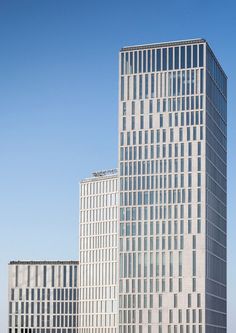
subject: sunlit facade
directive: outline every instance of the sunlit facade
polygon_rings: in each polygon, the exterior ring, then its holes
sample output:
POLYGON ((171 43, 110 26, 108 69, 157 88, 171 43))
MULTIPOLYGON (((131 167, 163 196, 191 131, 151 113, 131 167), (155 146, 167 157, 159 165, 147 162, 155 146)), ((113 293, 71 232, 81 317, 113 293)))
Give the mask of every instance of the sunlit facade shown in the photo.
POLYGON ((119 225, 119 333, 226 333, 226 120, 227 78, 206 41, 199 39, 121 48, 120 52, 119 81, 119 225))
POLYGON ((9 297, 9 333, 77 333, 78 293, 78 261, 13 261, 9 263, 9 297))
POLYGON ((108 171, 94 173, 92 177, 82 181, 80 185, 80 263, 79 276, 80 280, 79 289, 79 333, 117 333, 118 323, 118 293, 117 250, 117 230, 118 226, 117 215, 117 170, 106 170, 108 171))

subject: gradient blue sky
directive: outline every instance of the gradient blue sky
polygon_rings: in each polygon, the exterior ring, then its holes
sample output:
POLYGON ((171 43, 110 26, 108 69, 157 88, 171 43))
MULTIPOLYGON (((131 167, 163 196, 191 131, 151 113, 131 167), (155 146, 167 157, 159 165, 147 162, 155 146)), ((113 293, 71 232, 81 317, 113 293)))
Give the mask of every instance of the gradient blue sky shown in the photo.
POLYGON ((156 0, 136 1, 42 0, 38 1, 0 0, 0 7, 0 268, 0 333, 7 332, 7 264, 10 260, 47 259, 76 259, 78 252, 78 223, 79 180, 89 175, 94 170, 115 167, 117 162, 117 107, 118 51, 124 45, 136 44, 202 37, 207 39, 226 72, 228 76, 228 177, 228 255, 229 333, 236 333, 236 318, 234 314, 236 307, 236 237, 235 210, 236 186, 235 167, 236 163, 235 144, 236 119, 234 106, 236 102, 236 6, 234 1, 181 0, 177 1, 162 1, 156 0))

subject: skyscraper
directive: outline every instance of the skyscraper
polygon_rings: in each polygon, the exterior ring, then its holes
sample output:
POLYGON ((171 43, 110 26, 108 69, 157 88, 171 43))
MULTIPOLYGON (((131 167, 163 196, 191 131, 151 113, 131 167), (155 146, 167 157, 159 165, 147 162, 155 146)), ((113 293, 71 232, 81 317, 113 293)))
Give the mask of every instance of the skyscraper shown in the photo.
POLYGON ((117 169, 93 173, 92 177, 86 179, 81 182, 80 191, 80 257, 79 276, 81 280, 79 286, 79 307, 78 311, 79 327, 79 333, 117 333, 118 323, 118 263, 117 230, 118 226, 117 213, 117 169))
POLYGON ((227 78, 207 42, 202 39, 127 47, 121 48, 119 67, 119 189, 119 333, 226 333, 226 166, 227 78))

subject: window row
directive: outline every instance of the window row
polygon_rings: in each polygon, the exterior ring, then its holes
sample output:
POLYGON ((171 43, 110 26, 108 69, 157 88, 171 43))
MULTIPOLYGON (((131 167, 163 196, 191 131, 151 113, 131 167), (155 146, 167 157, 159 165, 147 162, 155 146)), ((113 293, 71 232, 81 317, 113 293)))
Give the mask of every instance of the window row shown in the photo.
POLYGON ((38 314, 43 313, 41 314, 48 313, 46 314, 55 313, 63 313, 61 314, 67 313, 69 314, 76 313, 76 302, 36 302, 38 303, 30 302, 14 302, 16 303, 10 302, 9 305, 9 312, 10 314, 14 313, 16 314, 20 313, 23 314, 36 313, 38 314))
POLYGON ((120 252, 126 252, 128 251, 133 252, 140 251, 138 252, 143 252, 157 250, 183 250, 184 248, 184 236, 170 236, 166 237, 165 236, 161 237, 157 237, 154 239, 153 237, 147 238, 149 237, 143 237, 145 238, 138 237, 137 240, 134 238, 132 238, 132 243, 129 238, 124 239, 120 237, 120 244, 119 248, 120 252))
MULTIPOLYGON (((168 223, 166 221, 158 222, 160 221, 152 222, 154 221, 144 222, 134 222, 130 223, 128 222, 124 223, 120 223, 120 237, 121 235, 120 242, 124 236, 128 237, 133 236, 131 237, 137 236, 170 235, 172 234, 177 235, 182 235, 185 233, 192 234, 192 229, 193 221, 191 220, 185 221, 186 226, 184 230, 184 220, 177 221, 173 221, 169 220, 168 223)), ((194 244, 196 244, 196 236, 193 236, 193 249, 197 247, 194 244)), ((159 237, 156 241, 156 247, 159 248, 159 241, 159 237)), ((196 221, 198 226, 202 223, 200 219, 196 221)), ((135 242, 135 238, 132 238, 132 243, 135 242)), ((154 240, 150 238, 150 242, 153 242, 154 240)), ((129 239, 126 239, 127 244, 129 241, 129 239)), ((199 226, 196 231, 199 232, 199 226)))
POLYGON ((164 71, 168 70, 189 68, 194 67, 200 67, 204 66, 204 44, 194 44, 192 45, 186 45, 171 47, 154 48, 148 49, 131 51, 121 52, 120 71, 121 75, 160 71, 164 71))
POLYGON ((202 213, 201 204, 191 205, 193 204, 176 204, 178 205, 153 206, 137 207, 132 207, 120 208, 120 221, 140 220, 144 219, 145 220, 171 219, 173 217, 174 219, 183 218, 194 218, 196 217, 201 218, 202 213))
POLYGON ((161 173, 167 174, 167 173, 171 174, 174 173, 183 172, 202 171, 202 158, 200 157, 194 158, 190 157, 187 159, 181 158, 158 160, 147 161, 121 162, 120 165, 120 177, 125 176, 137 175, 139 176, 144 175, 163 174, 161 173))
POLYGON ((52 315, 54 316, 48 315, 33 315, 27 316, 21 315, 17 316, 11 316, 10 314, 9 319, 9 327, 20 327, 18 328, 25 327, 31 327, 29 328, 36 327, 45 328, 50 327, 48 328, 57 327, 64 327, 69 328, 77 327, 77 316, 75 315, 59 315, 52 315))
POLYGON ((112 248, 107 249, 91 248, 88 246, 87 245, 87 249, 81 250, 80 253, 80 263, 81 265, 85 264, 98 263, 102 261, 105 262, 109 262, 116 261, 117 253, 115 243, 112 248))
MULTIPOLYGON (((11 301, 24 301, 22 300, 31 301, 37 301, 64 300, 76 300, 77 298, 77 289, 72 288, 65 288, 67 289, 59 288, 48 289, 44 288, 32 289, 27 288, 25 289, 21 288, 17 289, 11 288, 11 301)), ((77 266, 76 268, 76 276, 77 274, 77 266)), ((77 288, 77 283, 76 286, 77 288)))
POLYGON ((111 179, 107 180, 102 180, 98 181, 98 180, 83 182, 81 184, 81 196, 92 195, 97 195, 106 193, 115 192, 117 187, 117 180, 115 179, 111 179))
POLYGON ((186 143, 177 143, 168 145, 168 144, 139 146, 121 147, 120 150, 120 161, 141 160, 146 159, 144 160, 155 159, 162 159, 181 156, 182 157, 186 156, 201 155, 201 142, 190 142, 186 143))
POLYGON ((84 237, 89 236, 93 237, 109 234, 115 234, 117 231, 117 222, 115 221, 111 221, 107 222, 99 222, 85 223, 81 222, 80 227, 80 237, 84 237))
POLYGON ((80 220, 82 223, 93 222, 108 221, 112 224, 112 220, 116 220, 117 218, 117 208, 115 207, 111 207, 109 208, 95 208, 93 209, 81 210, 80 215, 80 220))
MULTIPOLYGON (((141 115, 138 117, 133 116, 130 118, 123 116, 121 120, 121 131, 140 129, 142 130, 145 129, 161 128, 165 127, 167 129, 173 127, 187 126, 196 125, 203 125, 204 121, 203 115, 203 111, 194 111, 196 112, 179 113, 171 114, 170 113, 168 117, 162 113, 158 115, 152 115, 147 116, 141 115)), ((195 138, 197 133, 195 129, 195 138)), ((182 127, 182 132, 184 129, 182 127)), ((183 141, 183 135, 182 138, 183 141)))
MULTIPOLYGON (((175 189, 179 188, 183 189, 185 187, 191 188, 192 187, 202 187, 202 177, 201 173, 194 172, 193 174, 191 173, 186 174, 186 173, 172 175, 148 176, 126 177, 120 178, 120 190, 123 191, 151 190, 158 189, 175 189)), ((132 193, 131 191, 130 194, 124 194, 128 196, 126 200, 132 201, 134 205, 138 205, 138 199, 141 203, 146 201, 142 200, 141 193, 139 199, 137 192, 132 193)), ((185 192, 181 192, 183 193, 179 195, 185 198, 185 192)), ((156 195, 156 204, 160 203, 156 195)), ((148 202, 152 203, 152 197, 148 202)), ((171 199, 167 199, 171 201, 171 199)))
POLYGON ((121 101, 126 101, 130 100, 156 98, 176 96, 180 96, 200 94, 204 94, 204 73, 203 69, 199 70, 193 70, 164 73, 139 75, 139 76, 134 75, 134 76, 121 77, 121 81, 120 96, 121 101))

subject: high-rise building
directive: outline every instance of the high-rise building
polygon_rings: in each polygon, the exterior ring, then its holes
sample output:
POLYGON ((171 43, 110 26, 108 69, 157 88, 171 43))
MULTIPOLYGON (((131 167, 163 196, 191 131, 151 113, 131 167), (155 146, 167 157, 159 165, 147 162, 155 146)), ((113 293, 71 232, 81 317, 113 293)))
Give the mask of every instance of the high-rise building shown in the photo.
POLYGON ((207 42, 202 39, 191 40, 125 47, 120 50, 119 81, 119 165, 118 170, 119 218, 119 333, 226 333, 226 162, 227 78, 207 42))
POLYGON ((117 217, 117 170, 108 170, 94 173, 92 177, 81 181, 80 190, 80 249, 79 288, 79 333, 117 333, 118 323, 118 287, 117 230, 118 226, 117 217))
POLYGON ((78 283, 78 261, 13 261, 9 263, 9 297, 9 333, 77 333, 78 283))

